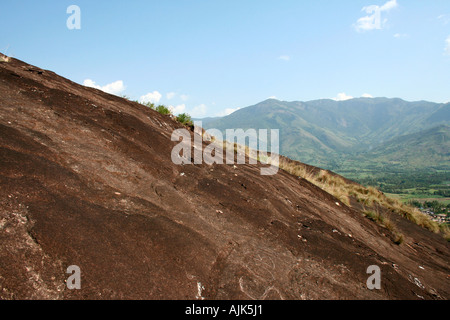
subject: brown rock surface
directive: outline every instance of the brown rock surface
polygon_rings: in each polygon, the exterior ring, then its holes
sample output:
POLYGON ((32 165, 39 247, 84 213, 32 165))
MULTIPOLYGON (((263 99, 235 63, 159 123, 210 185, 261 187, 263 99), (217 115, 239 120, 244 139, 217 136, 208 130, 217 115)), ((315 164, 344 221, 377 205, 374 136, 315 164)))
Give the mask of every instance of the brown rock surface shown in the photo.
POLYGON ((174 165, 171 160, 172 131, 182 126, 171 119, 136 103, 76 84, 49 71, 40 69, 15 59, 0 63, 0 299, 423 299, 449 299, 449 246, 444 239, 399 217, 395 221, 406 239, 402 245, 395 245, 379 226, 367 219, 357 210, 336 204, 336 199, 308 182, 281 171, 276 176, 260 176, 260 165, 174 165), (81 270, 81 290, 70 290, 65 286, 66 268, 77 264, 81 270), (381 290, 368 290, 366 268, 377 264, 381 269, 381 290))

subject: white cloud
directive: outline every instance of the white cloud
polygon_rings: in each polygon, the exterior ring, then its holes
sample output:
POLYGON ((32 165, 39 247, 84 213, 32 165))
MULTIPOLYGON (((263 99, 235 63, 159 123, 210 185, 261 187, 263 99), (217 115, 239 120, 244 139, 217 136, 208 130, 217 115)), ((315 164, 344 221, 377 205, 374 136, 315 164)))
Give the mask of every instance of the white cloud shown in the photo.
POLYGON ((125 89, 125 85, 124 87, 123 81, 119 80, 119 81, 114 82, 103 87, 102 88, 103 91, 113 94, 118 94, 124 91, 125 89))
POLYGON ((95 88, 111 94, 117 95, 125 90, 125 87, 122 80, 119 80, 104 86, 97 85, 94 81, 90 79, 87 79, 83 81, 83 85, 89 87, 95 88))
POLYGON ((339 101, 343 101, 353 99, 353 97, 345 94, 346 93, 340 93, 336 96, 338 97, 332 98, 332 100, 339 101))
POLYGON ((365 93, 361 96, 364 98, 373 98, 373 96, 367 93, 365 93))
POLYGON ((193 108, 191 112, 191 116, 195 118, 200 118, 205 116, 207 111, 207 106, 205 104, 201 104, 193 108))
POLYGON ((359 19, 358 20, 355 26, 355 29, 359 32, 376 29, 381 29, 381 24, 379 23, 379 19, 375 17, 375 13, 373 16, 369 16, 363 17, 359 19))
POLYGON ((410 36, 407 34, 395 33, 397 34, 392 35, 396 38, 405 38, 410 36))
POLYGON ((173 106, 172 105, 168 107, 171 112, 175 115, 178 115, 185 112, 186 107, 185 104, 179 104, 181 105, 173 106))
POLYGON ((442 14, 438 16, 437 19, 438 20, 443 24, 441 25, 445 25, 444 26, 450 23, 450 15, 446 14, 442 14))
POLYGON ((147 93, 147 94, 140 97, 139 101, 142 103, 149 103, 147 102, 156 103, 154 104, 159 103, 160 100, 162 96, 158 91, 152 91, 154 92, 147 93))
POLYGON ((185 94, 181 94, 183 95, 180 95, 181 100, 183 101, 187 101, 189 98, 189 96, 185 94))
POLYGON ((227 116, 241 109, 240 107, 236 108, 227 108, 223 111, 218 114, 218 116, 227 116))
POLYGON ((449 35, 445 41, 446 45, 445 44, 444 54, 450 56, 450 37, 449 35))
POLYGON ((266 99, 277 99, 277 97, 275 96, 271 96, 266 99))
POLYGON ((174 92, 170 92, 166 94, 166 98, 169 100, 173 99, 175 97, 176 93, 174 92))
POLYGON ((89 79, 87 79, 83 81, 83 85, 89 87, 100 89, 101 89, 101 86, 97 85, 96 84, 93 80, 89 79))
POLYGON ((290 61, 291 59, 291 57, 287 55, 282 55, 278 57, 279 60, 290 61))
POLYGON ((398 6, 397 0, 390 0, 380 7, 380 6, 376 5, 372 5, 364 7, 360 10, 370 15, 359 18, 354 26, 354 28, 359 32, 374 30, 381 30, 386 23, 388 19, 381 20, 381 13, 390 11, 398 6))
POLYGON ((397 1, 395 0, 391 0, 387 2, 379 9, 382 11, 388 11, 397 7, 398 5, 397 1))

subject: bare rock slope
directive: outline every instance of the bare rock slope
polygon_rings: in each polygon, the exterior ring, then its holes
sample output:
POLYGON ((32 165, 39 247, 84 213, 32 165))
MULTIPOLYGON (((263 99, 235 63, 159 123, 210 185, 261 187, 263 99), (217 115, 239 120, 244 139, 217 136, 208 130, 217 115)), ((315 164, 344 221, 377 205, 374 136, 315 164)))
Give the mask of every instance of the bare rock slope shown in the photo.
POLYGON ((400 218, 396 222, 405 236, 404 244, 396 245, 376 224, 364 217, 360 211, 346 206, 330 195, 306 181, 282 171, 273 176, 260 176, 260 165, 174 165, 171 160, 171 150, 176 143, 171 141, 171 134, 180 124, 141 105, 67 80, 50 71, 40 69, 15 59, 0 63, 0 299, 449 299, 449 246, 443 238, 400 218), (366 287, 367 269, 371 264, 381 267, 381 290, 370 290, 366 287), (69 276, 65 270, 73 264, 81 268, 81 290, 69 290, 64 282, 69 276))

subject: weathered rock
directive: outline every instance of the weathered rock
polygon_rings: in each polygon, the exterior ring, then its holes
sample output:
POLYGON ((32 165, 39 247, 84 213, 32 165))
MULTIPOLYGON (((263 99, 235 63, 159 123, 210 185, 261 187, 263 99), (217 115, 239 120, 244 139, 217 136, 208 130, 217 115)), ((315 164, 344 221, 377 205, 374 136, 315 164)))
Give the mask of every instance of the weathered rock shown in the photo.
POLYGON ((383 230, 357 211, 337 203, 335 198, 304 180, 280 171, 276 176, 260 176, 260 165, 174 165, 171 160, 171 134, 180 124, 141 105, 74 83, 51 72, 34 68, 14 58, 7 63, 0 61, 0 299, 449 299, 449 248, 443 238, 402 219, 397 222, 399 230, 405 235, 405 243, 399 246, 383 235, 383 230), (381 290, 369 290, 366 286, 369 265, 378 265, 381 269, 381 290), (69 290, 65 283, 69 276, 66 271, 72 264, 81 268, 81 290, 69 290))

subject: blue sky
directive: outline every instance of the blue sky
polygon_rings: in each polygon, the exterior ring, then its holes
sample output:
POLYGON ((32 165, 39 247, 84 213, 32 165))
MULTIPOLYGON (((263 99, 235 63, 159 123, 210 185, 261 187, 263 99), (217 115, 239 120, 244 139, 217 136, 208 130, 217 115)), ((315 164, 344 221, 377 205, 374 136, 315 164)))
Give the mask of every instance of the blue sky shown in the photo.
POLYGON ((309 1, 227 0, 140 0, 120 1, 13 0, 3 2, 0 9, 0 52, 53 71, 78 83, 98 87, 115 94, 128 96, 135 100, 150 101, 173 106, 175 112, 187 112, 196 117, 223 115, 239 108, 255 104, 270 97, 290 101, 305 101, 323 98, 347 99, 351 97, 371 96, 398 97, 408 100, 450 101, 450 0, 344 0, 340 1, 320 0, 309 1), (72 15, 66 9, 71 5, 77 5, 81 10, 80 29, 68 29, 66 21, 72 15))

